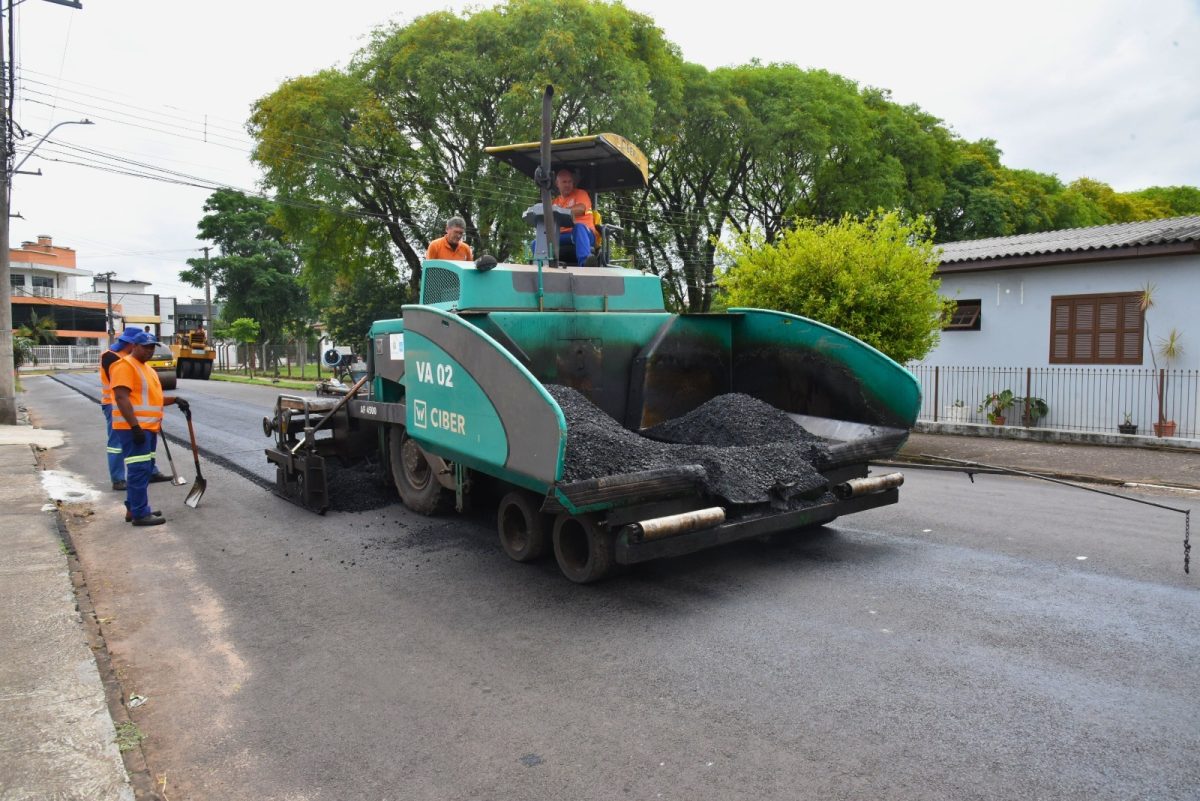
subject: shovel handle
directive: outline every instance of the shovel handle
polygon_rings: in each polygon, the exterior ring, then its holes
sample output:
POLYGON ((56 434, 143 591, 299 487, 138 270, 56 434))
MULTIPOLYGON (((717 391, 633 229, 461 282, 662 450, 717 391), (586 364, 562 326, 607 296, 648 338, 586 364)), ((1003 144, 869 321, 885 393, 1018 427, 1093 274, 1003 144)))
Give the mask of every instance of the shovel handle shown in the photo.
POLYGON ((185 413, 185 417, 187 422, 191 446, 193 454, 198 479, 202 478, 198 451, 190 407, 185 413))

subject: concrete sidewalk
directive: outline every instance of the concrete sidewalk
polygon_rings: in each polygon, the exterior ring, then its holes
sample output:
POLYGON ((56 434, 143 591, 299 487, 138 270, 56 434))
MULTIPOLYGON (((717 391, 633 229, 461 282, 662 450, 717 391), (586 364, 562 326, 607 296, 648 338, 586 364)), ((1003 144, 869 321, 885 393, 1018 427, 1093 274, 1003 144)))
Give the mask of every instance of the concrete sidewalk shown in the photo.
POLYGON ((0 531, 0 600, 6 613, 0 619, 0 641, 5 644, 5 657, 0 667, 0 705, 6 730, 0 749, 0 801, 44 799, 117 799, 131 801, 134 797, 116 742, 116 732, 106 701, 105 690, 77 607, 65 547, 59 535, 56 505, 49 500, 47 488, 55 482, 67 493, 83 491, 71 487, 69 477, 42 474, 32 446, 54 447, 63 443, 62 433, 23 426, 0 426, 0 508, 4 509, 0 531))

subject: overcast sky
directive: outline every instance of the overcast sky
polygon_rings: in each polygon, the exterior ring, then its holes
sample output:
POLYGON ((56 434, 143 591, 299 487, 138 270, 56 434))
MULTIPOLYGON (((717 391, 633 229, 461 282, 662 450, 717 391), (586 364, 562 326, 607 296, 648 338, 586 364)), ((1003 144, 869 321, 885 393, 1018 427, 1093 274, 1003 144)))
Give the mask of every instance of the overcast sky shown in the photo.
MULTIPOLYGON (((26 147, 59 122, 91 118, 95 126, 62 125, 21 170, 42 170, 42 177, 16 176, 13 193, 12 244, 44 234, 78 251, 79 267, 154 282, 150 291, 186 298, 197 293, 177 281, 183 260, 197 253, 196 226, 208 191, 104 172, 65 162, 97 159, 77 147, 249 190, 257 182, 243 125, 251 104, 285 79, 345 63, 377 25, 463 5, 425 0, 380 0, 257 2, 230 0, 182 3, 159 0, 83 0, 83 11, 38 0, 25 0, 17 8, 18 100, 15 119, 30 133, 26 147)), ((694 0, 630 0, 625 5, 651 16, 688 60, 712 67, 744 63, 754 58, 826 69, 867 85, 888 88, 898 102, 919 104, 967 139, 997 139, 1007 166, 1054 173, 1067 182, 1086 175, 1125 191, 1153 185, 1200 185, 1200 4, 1195 0, 1007 1, 789 3, 739 0, 702 14, 694 0)))

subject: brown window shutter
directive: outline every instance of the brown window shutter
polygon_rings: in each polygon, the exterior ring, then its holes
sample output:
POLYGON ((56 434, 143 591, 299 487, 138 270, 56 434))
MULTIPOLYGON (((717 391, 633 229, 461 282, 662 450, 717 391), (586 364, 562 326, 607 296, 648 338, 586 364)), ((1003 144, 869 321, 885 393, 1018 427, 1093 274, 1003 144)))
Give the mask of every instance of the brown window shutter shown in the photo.
POLYGON ((1051 325, 1050 362, 1060 364, 1140 364, 1142 360, 1143 317, 1140 305, 1140 293, 1114 293, 1097 295, 1059 296, 1051 298, 1051 325))

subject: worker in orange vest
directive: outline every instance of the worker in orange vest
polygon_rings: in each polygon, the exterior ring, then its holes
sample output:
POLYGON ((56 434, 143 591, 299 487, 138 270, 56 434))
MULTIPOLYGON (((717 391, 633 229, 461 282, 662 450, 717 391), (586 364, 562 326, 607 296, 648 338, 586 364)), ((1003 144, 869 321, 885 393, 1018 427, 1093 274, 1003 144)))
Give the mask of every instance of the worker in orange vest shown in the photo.
MULTIPOLYGON (((143 331, 135 326, 128 326, 112 345, 103 351, 99 365, 99 376, 102 390, 101 405, 106 421, 107 444, 106 448, 108 467, 113 491, 126 491, 125 469, 120 444, 113 432, 112 421, 112 413, 113 397, 109 373, 111 366, 132 351, 134 339, 143 331)), ((170 478, 154 468, 150 481, 156 483, 170 480, 170 478)))
POLYGON ((161 514, 151 509, 148 496, 148 485, 154 471, 153 459, 165 405, 176 405, 186 414, 190 405, 183 398, 163 396, 161 383, 155 370, 145 364, 153 355, 158 340, 149 332, 138 332, 134 338, 131 352, 114 363, 109 370, 114 403, 112 426, 121 448, 126 474, 126 520, 137 526, 152 526, 166 522, 161 514))

